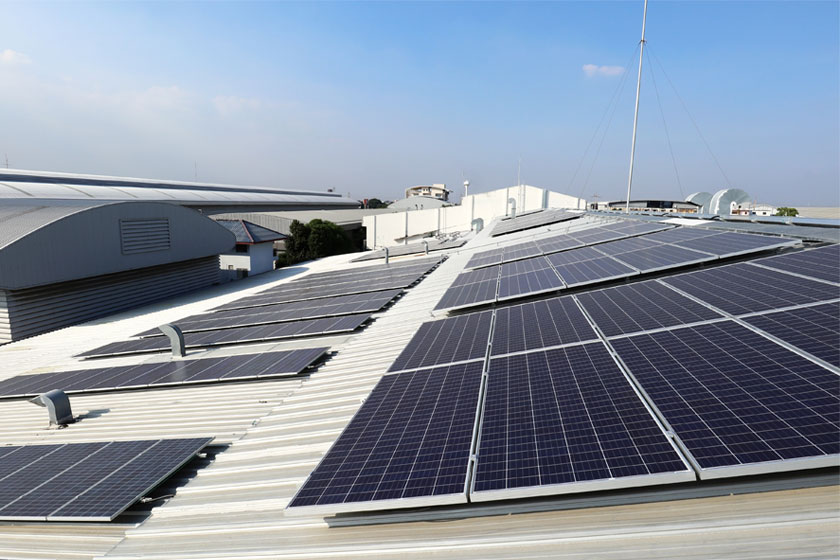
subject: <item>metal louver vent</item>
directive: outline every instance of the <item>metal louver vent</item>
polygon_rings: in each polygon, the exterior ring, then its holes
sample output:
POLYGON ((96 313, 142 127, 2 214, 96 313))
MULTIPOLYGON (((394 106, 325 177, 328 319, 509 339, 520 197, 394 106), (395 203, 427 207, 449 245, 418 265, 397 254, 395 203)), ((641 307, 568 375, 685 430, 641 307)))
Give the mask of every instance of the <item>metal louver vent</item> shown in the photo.
POLYGON ((169 221, 166 217, 156 219, 146 219, 120 220, 120 233, 122 254, 132 254, 162 251, 170 249, 171 241, 169 221))

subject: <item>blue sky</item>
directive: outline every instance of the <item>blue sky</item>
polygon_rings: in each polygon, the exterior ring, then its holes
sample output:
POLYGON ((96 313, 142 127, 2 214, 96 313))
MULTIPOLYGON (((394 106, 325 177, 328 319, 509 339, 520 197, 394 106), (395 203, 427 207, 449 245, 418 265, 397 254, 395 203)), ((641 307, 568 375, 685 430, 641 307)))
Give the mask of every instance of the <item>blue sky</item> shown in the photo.
MULTIPOLYGON (((0 157, 7 153, 11 167, 191 180, 197 166, 199 180, 320 189, 330 187, 356 197, 397 198, 406 186, 440 181, 456 188, 467 177, 477 192, 515 184, 519 157, 523 182, 589 198, 615 199, 625 196, 642 2, 625 2, 313 3, 4 3, 0 34, 0 157), (623 81, 613 117, 584 154, 613 96, 623 81)), ((643 78, 634 195, 669 198, 731 186, 745 189, 758 201, 784 205, 840 205, 840 74, 838 2, 649 2, 648 57, 643 78), (677 182, 656 94, 658 90, 679 174, 677 182), (683 107, 684 102, 721 166, 721 172, 683 107)))

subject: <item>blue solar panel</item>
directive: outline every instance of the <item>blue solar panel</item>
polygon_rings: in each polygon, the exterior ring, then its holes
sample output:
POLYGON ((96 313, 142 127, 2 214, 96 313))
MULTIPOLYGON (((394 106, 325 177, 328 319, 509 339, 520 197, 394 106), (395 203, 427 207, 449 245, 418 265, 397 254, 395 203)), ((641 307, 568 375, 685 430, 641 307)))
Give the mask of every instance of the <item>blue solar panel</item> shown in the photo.
POLYGON ((665 246, 661 243, 650 240, 646 237, 633 237, 600 244, 596 248, 599 252, 608 256, 613 256, 619 254, 642 249, 657 248, 665 246))
POLYGON ((840 245, 834 244, 826 247, 797 252, 761 259, 753 262, 761 265, 813 278, 820 279, 840 284, 840 245))
POLYGON ((497 309, 492 344, 492 356, 516 352, 549 347, 597 339, 596 333, 571 297, 563 297, 497 309))
POLYGON ((714 235, 718 233, 717 231, 691 226, 692 227, 679 227, 660 232, 650 234, 645 236, 646 239, 663 243, 673 243, 690 240, 698 239, 714 235))
MULTIPOLYGON (((446 291, 434 309, 450 309, 494 302, 496 298, 498 279, 494 278, 489 280, 452 287, 446 291)), ((496 274, 499 274, 495 266, 496 274)))
POLYGON ((528 259, 501 265, 501 277, 499 281, 498 299, 504 299, 526 294, 533 294, 548 291, 553 291, 562 288, 563 284, 545 257, 536 257, 528 259))
POLYGON ((503 247, 491 250, 480 252, 472 256, 465 268, 477 268, 484 267, 501 263, 504 253, 503 247))
POLYGON ((209 438, 190 439, 84 443, 52 445, 20 446, 0 451, 0 520, 37 520, 108 521, 117 516, 146 492, 158 484, 210 442, 209 438))
POLYGON ((743 318, 746 322, 837 367, 840 367, 840 302, 826 304, 759 315, 743 318))
POLYGON ((680 246, 721 256, 721 257, 730 256, 777 247, 796 245, 798 241, 779 237, 730 232, 724 232, 692 240, 675 241, 674 244, 680 246))
MULTIPOLYGON (((345 315, 366 312, 376 312, 402 293, 401 289, 303 301, 249 308, 214 312, 190 316, 174 322, 184 333, 246 326, 259 325, 345 315)), ((164 336, 161 331, 156 328, 141 332, 137 336, 164 336)))
POLYGON ((520 497, 694 480, 694 476, 620 370, 601 342, 491 359, 471 499, 475 501, 511 497, 520 497))
POLYGON ((579 294, 575 296, 595 323, 607 337, 722 318, 721 315, 656 281, 641 282, 579 294))
POLYGON ((491 310, 479 313, 467 314, 442 320, 423 323, 414 336, 391 366, 389 371, 411 370, 441 364, 484 358, 487 352, 492 314, 491 310))
POLYGON ((563 252, 551 254, 546 258, 555 266, 560 266, 598 258, 603 258, 604 254, 592 247, 583 247, 563 252))
POLYGON ((531 212, 524 214, 517 215, 516 218, 502 220, 494 228, 491 234, 493 237, 510 233, 534 228, 579 218, 582 214, 578 213, 573 213, 561 210, 545 210, 537 212, 531 212))
POLYGON ((643 272, 649 272, 708 261, 717 260, 716 256, 687 249, 673 245, 659 245, 661 246, 627 252, 615 255, 616 259, 643 272))
POLYGON ((289 511, 302 513, 313 507, 334 511, 352 511, 466 502, 466 482, 482 373, 482 362, 467 363, 384 376, 328 452, 291 501, 289 511))
POLYGON ((683 291, 723 311, 737 315, 835 299, 840 295, 836 286, 758 267, 745 263, 714 268, 665 278, 662 281, 683 291))
POLYGON ((840 376, 731 321, 613 339, 611 344, 700 467, 700 478, 707 478, 835 465, 840 447, 840 376))
POLYGON ((598 258, 554 267, 567 286, 572 286, 632 276, 638 274, 638 272, 611 257, 602 257, 598 258))
POLYGON ((543 253, 548 254, 582 246, 583 244, 571 235, 565 234, 534 241, 543 253))
POLYGON ((95 391, 202 382, 240 380, 246 378, 261 378, 298 373, 322 356, 329 348, 322 347, 285 351, 238 355, 219 358, 208 358, 197 360, 184 360, 95 369, 68 371, 14 377, 0 382, 0 398, 22 397, 40 394, 57 388, 69 394, 95 391))
MULTIPOLYGON (((353 331, 370 319, 371 314, 355 314, 342 316, 266 325, 261 325, 191 333, 186 333, 184 337, 187 348, 194 348, 273 340, 340 333, 353 331)), ((152 337, 111 343, 79 354, 80 357, 91 357, 164 351, 171 347, 167 337, 152 337)))

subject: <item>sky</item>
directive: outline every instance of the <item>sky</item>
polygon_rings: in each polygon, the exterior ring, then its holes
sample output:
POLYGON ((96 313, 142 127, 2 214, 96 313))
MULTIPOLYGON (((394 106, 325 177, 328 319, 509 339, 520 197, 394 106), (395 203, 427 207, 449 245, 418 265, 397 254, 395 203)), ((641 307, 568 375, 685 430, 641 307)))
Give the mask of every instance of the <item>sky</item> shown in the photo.
MULTIPOLYGON (((412 184, 446 183, 459 196, 465 178, 478 193, 522 182, 589 199, 616 200, 626 196, 643 2, 242 2, 60 2, 3 2, 0 20, 0 165, 14 168, 323 190, 329 188, 356 198, 396 199, 412 184)), ((788 206, 840 206, 840 2, 649 1, 632 198, 682 199, 694 192, 733 187, 747 191, 755 201, 788 206)))

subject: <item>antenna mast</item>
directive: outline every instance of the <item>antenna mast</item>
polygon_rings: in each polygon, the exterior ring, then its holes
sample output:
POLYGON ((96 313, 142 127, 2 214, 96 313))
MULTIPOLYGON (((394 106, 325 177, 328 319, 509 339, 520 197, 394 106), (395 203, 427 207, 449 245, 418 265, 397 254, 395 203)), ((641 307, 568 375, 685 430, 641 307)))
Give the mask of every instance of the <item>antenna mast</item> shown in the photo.
POLYGON ((645 43, 645 28, 646 20, 647 0, 644 0, 644 4, 642 34, 640 44, 640 54, 637 83, 633 129, 628 182, 625 213, 629 214, 630 206, 630 201, 634 162, 639 105, 641 79, 642 75, 642 68, 643 54, 645 43))

